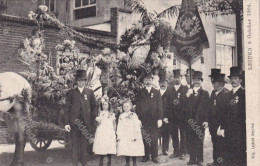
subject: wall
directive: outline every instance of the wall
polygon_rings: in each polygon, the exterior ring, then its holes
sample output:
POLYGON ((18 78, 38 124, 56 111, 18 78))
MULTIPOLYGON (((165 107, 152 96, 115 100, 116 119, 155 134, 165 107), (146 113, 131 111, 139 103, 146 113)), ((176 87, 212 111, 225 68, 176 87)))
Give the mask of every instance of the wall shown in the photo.
MULTIPOLYGON (((8 71, 12 71, 17 72, 28 69, 28 66, 23 63, 19 60, 18 51, 21 45, 23 40, 31 34, 36 25, 33 21, 26 19, 16 17, 6 16, 0 15, 0 72, 8 71)), ((63 42, 67 37, 60 33, 58 29, 48 25, 46 25, 44 35, 46 46, 45 52, 48 56, 50 52, 54 59, 56 54, 55 46, 63 42)), ((76 30, 81 32, 86 35, 101 39, 102 41, 116 42, 116 36, 108 32, 87 29, 85 28, 75 28, 76 30)), ((89 48, 76 41, 76 46, 83 52, 89 53, 91 54, 97 50, 89 48)), ((52 61, 55 62, 55 60, 52 61)))
POLYGON ((110 20, 110 8, 118 7, 119 8, 123 8, 124 6, 123 4, 124 0, 97 0, 97 16, 83 19, 75 20, 73 18, 73 10, 75 2, 75 0, 71 0, 70 3, 70 16, 69 25, 81 27, 91 25, 99 24, 110 20))
MULTIPOLYGON (((201 17, 204 27, 206 33, 209 41, 209 48, 203 50, 204 62, 202 65, 200 60, 199 60, 191 66, 196 70, 199 70, 203 72, 204 83, 203 84, 204 88, 210 91, 212 90, 211 81, 209 77, 208 76, 211 72, 211 68, 216 68, 216 27, 217 25, 235 29, 236 28, 235 21, 235 16, 233 15, 226 16, 222 16, 218 18, 213 18, 210 16, 206 16, 203 14, 201 14, 201 17)), ((227 77, 231 73, 225 73, 227 77)))
POLYGON ((38 5, 37 0, 7 0, 7 7, 5 15, 6 14, 12 15, 16 16, 23 17, 27 18, 28 16, 29 11, 34 11, 36 10, 38 5), (19 11, 18 9, 19 7, 19 11))

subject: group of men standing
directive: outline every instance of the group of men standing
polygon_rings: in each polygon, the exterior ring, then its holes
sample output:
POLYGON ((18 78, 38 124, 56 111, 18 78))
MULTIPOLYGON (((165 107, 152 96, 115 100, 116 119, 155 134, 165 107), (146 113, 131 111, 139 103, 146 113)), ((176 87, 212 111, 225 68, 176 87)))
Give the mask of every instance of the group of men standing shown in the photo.
POLYGON ((164 155, 168 155, 169 141, 169 134, 171 137, 174 151, 170 158, 176 158, 185 159, 189 153, 190 158, 187 165, 191 165, 195 164, 199 165, 203 165, 203 146, 205 130, 208 126, 210 132, 213 145, 213 162, 207 164, 210 166, 220 165, 235 166, 242 166, 246 165, 246 135, 245 112, 245 91, 241 86, 243 76, 242 71, 239 67, 231 67, 229 76, 232 87, 232 91, 228 91, 225 87, 225 74, 221 73, 220 69, 212 69, 210 77, 214 89, 209 97, 209 92, 202 88, 203 77, 203 73, 199 71, 187 70, 186 75, 188 85, 181 85, 182 76, 180 70, 173 70, 173 85, 168 85, 165 71, 160 72, 160 91, 157 90, 152 87, 152 75, 148 73, 143 80, 145 88, 141 89, 137 95, 136 106, 136 112, 142 122, 143 128, 143 134, 150 136, 150 139, 144 138, 145 148, 145 155, 143 162, 150 160, 150 154, 154 163, 159 163, 158 156, 158 136, 159 132, 158 128, 161 128, 162 134, 162 150, 164 155), (189 80, 191 74, 192 80, 189 80))

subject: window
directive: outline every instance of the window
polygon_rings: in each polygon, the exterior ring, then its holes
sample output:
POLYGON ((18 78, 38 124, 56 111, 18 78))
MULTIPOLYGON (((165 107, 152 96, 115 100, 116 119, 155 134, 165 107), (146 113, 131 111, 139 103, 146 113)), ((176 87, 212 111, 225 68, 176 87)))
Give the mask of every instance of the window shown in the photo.
POLYGON ((7 7, 7 0, 0 0, 0 14, 2 14, 6 13, 7 9, 6 11, 7 7))
POLYGON ((91 17, 95 17, 96 15, 96 0, 75 0, 75 4, 74 15, 75 20, 80 19, 91 17))
POLYGON ((55 12, 56 10, 56 0, 44 0, 44 5, 48 7, 48 11, 51 12, 55 12))
POLYGON ((236 31, 232 29, 217 27, 216 30, 216 64, 217 68, 220 68, 222 72, 226 73, 224 74, 229 74, 229 70, 234 64, 235 66, 236 54, 236 31))
POLYGON ((7 1, 5 0, 0 0, 0 6, 6 6, 7 5, 7 1))

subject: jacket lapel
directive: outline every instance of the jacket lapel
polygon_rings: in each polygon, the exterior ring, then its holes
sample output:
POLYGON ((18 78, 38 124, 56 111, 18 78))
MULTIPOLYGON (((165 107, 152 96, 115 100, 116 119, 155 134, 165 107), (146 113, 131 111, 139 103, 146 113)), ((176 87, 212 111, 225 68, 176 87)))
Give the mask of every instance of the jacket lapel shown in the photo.
MULTIPOLYGON (((197 109, 201 102, 202 91, 202 87, 200 87, 199 91, 198 89, 197 99, 195 105, 195 107, 193 108, 197 109)), ((194 95, 193 97, 195 97, 194 95)), ((195 101, 194 99, 193 101, 195 101)))

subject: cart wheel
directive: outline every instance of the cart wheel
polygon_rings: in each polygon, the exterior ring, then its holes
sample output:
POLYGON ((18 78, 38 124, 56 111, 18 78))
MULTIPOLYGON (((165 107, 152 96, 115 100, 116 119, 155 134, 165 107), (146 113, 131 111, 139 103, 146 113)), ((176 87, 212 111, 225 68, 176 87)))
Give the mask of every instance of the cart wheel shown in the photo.
POLYGON ((52 141, 52 139, 38 138, 36 142, 32 142, 30 139, 30 144, 32 148, 36 151, 40 152, 46 150, 50 145, 52 141))

